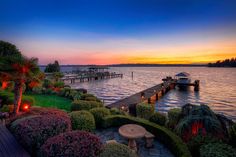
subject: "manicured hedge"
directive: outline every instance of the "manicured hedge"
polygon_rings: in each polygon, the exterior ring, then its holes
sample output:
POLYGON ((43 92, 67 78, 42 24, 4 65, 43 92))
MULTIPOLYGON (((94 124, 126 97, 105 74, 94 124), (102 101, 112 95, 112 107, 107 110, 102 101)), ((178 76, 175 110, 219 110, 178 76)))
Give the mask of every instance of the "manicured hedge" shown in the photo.
POLYGON ((117 127, 125 124, 132 123, 140 125, 144 127, 150 132, 154 134, 156 138, 168 147, 176 157, 191 157, 191 155, 186 145, 182 140, 182 139, 175 134, 173 132, 166 128, 158 125, 156 124, 143 119, 128 116, 118 115, 112 115, 105 117, 103 121, 103 125, 101 125, 105 128, 112 127, 117 127))
POLYGON ((106 108, 102 107, 97 107, 99 108, 94 108, 89 111, 93 114, 96 124, 96 126, 99 126, 97 127, 101 126, 104 116, 105 117, 109 115, 110 115, 110 110, 106 108))
POLYGON ((94 101, 101 102, 101 100, 97 98, 97 97, 92 94, 89 94, 85 93, 87 94, 82 94, 81 96, 81 100, 94 101))
POLYGON ((232 148, 232 146, 226 144, 220 143, 209 143, 211 144, 203 145, 200 149, 200 157, 236 157, 236 153, 235 149, 232 148))
POLYGON ((71 118, 72 128, 74 130, 80 130, 87 131, 91 132, 95 130, 96 126, 95 125, 95 121, 93 116, 90 112, 86 111, 74 111, 69 114, 71 118))
POLYGON ((136 106, 136 111, 137 117, 144 118, 145 119, 149 119, 150 117, 154 112, 153 107, 149 104, 141 103, 136 106))
POLYGON ((100 157, 137 157, 137 156, 133 151, 129 149, 129 147, 123 144, 117 143, 109 143, 111 144, 106 144, 103 150, 99 156, 100 157))
POLYGON ((77 100, 79 101, 74 101, 71 106, 71 111, 85 110, 89 110, 93 108, 99 107, 103 107, 103 104, 99 102, 93 101, 77 100))
POLYGON ((98 156, 98 155, 102 149, 102 143, 100 139, 97 136, 87 132, 79 131, 74 131, 70 132, 67 132, 51 138, 49 138, 41 148, 40 155, 42 157, 94 157, 98 156))
POLYGON ((151 116, 149 120, 150 121, 160 125, 164 126, 166 122, 166 116, 165 115, 161 113, 156 112, 152 115, 151 116))
POLYGON ((179 108, 172 108, 174 109, 170 109, 168 112, 168 127, 172 128, 173 130, 175 128, 179 121, 181 116, 181 109, 179 108))

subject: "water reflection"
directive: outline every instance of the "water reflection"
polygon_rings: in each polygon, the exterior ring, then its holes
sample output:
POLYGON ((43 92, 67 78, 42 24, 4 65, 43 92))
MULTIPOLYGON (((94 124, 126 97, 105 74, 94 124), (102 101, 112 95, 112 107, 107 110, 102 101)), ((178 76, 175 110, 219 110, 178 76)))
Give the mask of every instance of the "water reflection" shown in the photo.
POLYGON ((236 119, 236 80, 235 82, 236 74, 236 69, 232 68, 217 68, 195 67, 123 67, 121 68, 111 68, 111 71, 114 71, 125 74, 123 78, 117 78, 113 79, 96 81, 87 83, 78 83, 71 86, 81 88, 86 88, 90 92, 96 95, 100 98, 104 100, 107 105, 118 100, 155 85, 161 83, 161 79, 167 76, 174 76, 177 72, 185 71, 191 74, 193 80, 197 79, 200 80, 200 92, 195 92, 191 86, 187 91, 181 91, 176 89, 169 92, 156 103, 156 110, 164 112, 168 111, 171 108, 180 107, 187 103, 198 103, 196 104, 204 103, 208 104, 212 109, 218 112, 223 113, 231 118, 236 119), (132 71, 133 73, 133 79, 132 76, 132 71))

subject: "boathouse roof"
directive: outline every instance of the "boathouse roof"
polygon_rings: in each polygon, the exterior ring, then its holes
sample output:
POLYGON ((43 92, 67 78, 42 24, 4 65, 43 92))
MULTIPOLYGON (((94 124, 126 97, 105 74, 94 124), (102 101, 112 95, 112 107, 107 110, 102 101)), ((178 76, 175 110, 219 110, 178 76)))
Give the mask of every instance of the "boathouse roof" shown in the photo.
POLYGON ((175 75, 177 77, 189 77, 190 75, 190 74, 186 72, 182 72, 175 75))

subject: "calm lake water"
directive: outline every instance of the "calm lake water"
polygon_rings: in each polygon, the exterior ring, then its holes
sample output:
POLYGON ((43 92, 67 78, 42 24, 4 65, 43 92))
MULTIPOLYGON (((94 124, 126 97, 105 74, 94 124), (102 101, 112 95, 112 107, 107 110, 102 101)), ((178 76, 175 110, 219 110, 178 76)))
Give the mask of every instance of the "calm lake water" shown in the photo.
POLYGON ((161 79, 167 76, 174 76, 176 73, 184 71, 190 73, 192 80, 199 79, 200 81, 200 92, 195 92, 192 87, 186 91, 181 91, 177 89, 172 90, 169 92, 156 103, 156 110, 158 111, 165 112, 172 108, 180 107, 187 103, 192 103, 197 104, 204 103, 209 105, 216 112, 224 114, 232 119, 236 120, 236 68, 218 68, 196 67, 112 67, 109 71, 114 71, 118 73, 123 73, 125 77, 121 78, 117 78, 106 80, 93 81, 93 82, 78 83, 71 85, 74 88, 84 88, 88 90, 88 92, 95 94, 99 98, 104 100, 105 104, 109 104, 118 100, 126 97, 136 93, 140 91, 153 86, 162 82, 161 79), (131 75, 132 71, 134 74, 133 80, 131 75))

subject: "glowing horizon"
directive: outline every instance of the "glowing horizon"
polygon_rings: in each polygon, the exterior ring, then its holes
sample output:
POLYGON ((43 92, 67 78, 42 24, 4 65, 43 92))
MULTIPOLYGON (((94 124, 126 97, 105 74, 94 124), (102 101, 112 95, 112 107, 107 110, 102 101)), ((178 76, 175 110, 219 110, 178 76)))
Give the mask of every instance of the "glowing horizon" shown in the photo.
POLYGON ((44 65, 57 60, 62 64, 130 64, 134 63, 149 64, 203 64, 216 61, 236 57, 236 3, 231 0, 227 0, 223 2, 219 0, 191 1, 193 2, 185 1, 178 2, 171 0, 165 3, 161 0, 147 2, 143 0, 134 1, 132 0, 122 0, 111 2, 107 0, 93 1, 89 3, 83 0, 74 1, 70 0, 65 2, 61 1, 56 3, 44 1, 32 2, 24 0, 16 5, 13 0, 0 2, 3 8, 0 12, 1 21, 0 22, 0 40, 10 41, 17 46, 25 56, 39 58, 39 64, 44 65), (7 9, 11 6, 11 10, 7 9))

